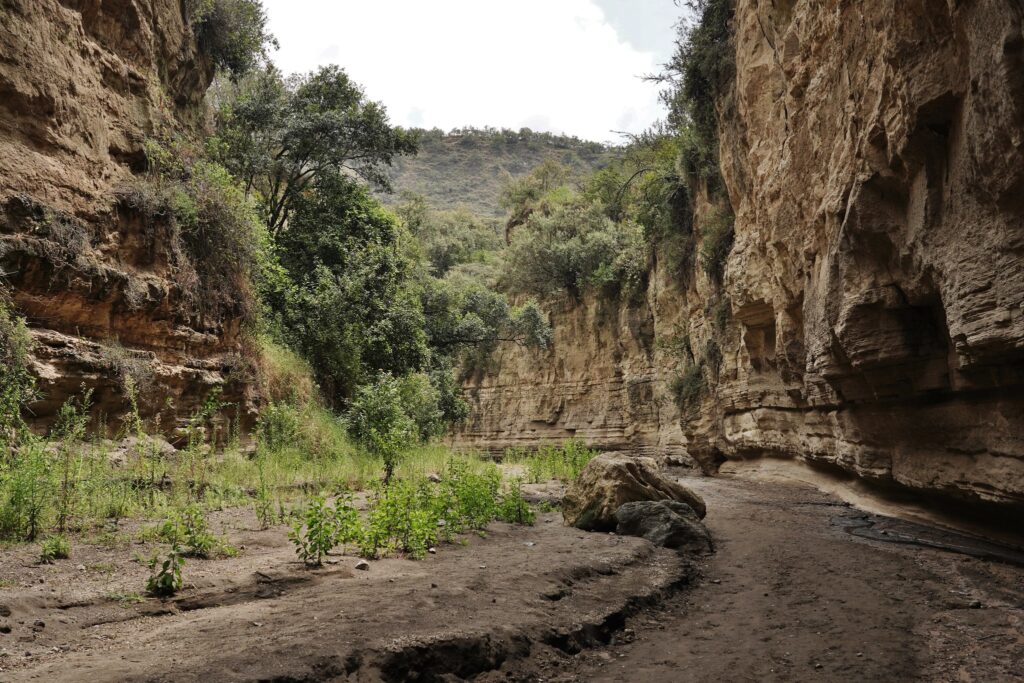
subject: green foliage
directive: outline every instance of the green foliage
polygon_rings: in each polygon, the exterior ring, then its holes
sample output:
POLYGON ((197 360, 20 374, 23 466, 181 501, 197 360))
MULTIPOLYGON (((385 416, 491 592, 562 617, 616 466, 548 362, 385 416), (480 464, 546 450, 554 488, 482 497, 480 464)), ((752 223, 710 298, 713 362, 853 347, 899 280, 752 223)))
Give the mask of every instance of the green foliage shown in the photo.
POLYGON ((367 557, 373 557, 397 550, 404 552, 414 559, 420 559, 426 555, 429 548, 437 539, 437 517, 426 482, 418 484, 408 480, 398 480, 386 485, 377 486, 367 514, 367 521, 360 545, 360 553, 367 557))
POLYGON ((82 458, 79 456, 80 442, 84 440, 89 419, 88 410, 91 401, 92 389, 85 391, 81 401, 71 398, 63 404, 58 413, 58 417, 53 436, 59 445, 58 453, 60 469, 60 478, 57 505, 57 525, 59 531, 64 532, 75 511, 75 504, 78 499, 77 490, 80 485, 83 466, 82 458))
POLYGON ((701 231, 700 255, 702 267, 709 278, 716 282, 721 282, 726 261, 732 248, 734 237, 733 216, 719 209, 713 209, 705 219, 701 231))
POLYGON ((364 385, 358 389, 350 407, 347 418, 350 432, 355 440, 371 454, 382 459, 384 466, 384 482, 390 482, 401 455, 412 443, 417 435, 416 423, 406 412, 402 400, 401 381, 386 373, 381 373, 373 384, 364 385))
POLYGON ((271 233, 277 235, 290 220, 295 204, 311 190, 315 192, 328 181, 334 183, 346 173, 353 173, 377 186, 389 188, 387 168, 394 157, 416 152, 415 136, 390 125, 385 108, 381 104, 367 100, 363 91, 341 68, 333 65, 285 80, 273 66, 254 73, 240 83, 237 93, 221 107, 218 117, 218 131, 210 145, 215 154, 248 188, 256 191, 261 198, 264 217, 271 233))
POLYGON ((162 561, 156 554, 150 561, 150 576, 147 580, 146 587, 147 592, 153 596, 166 598, 172 596, 183 588, 183 578, 182 571, 185 561, 177 546, 172 546, 168 553, 162 561))
POLYGON ((412 421, 415 426, 415 433, 420 442, 425 442, 444 434, 446 427, 445 416, 442 410, 440 392, 427 373, 408 373, 398 379, 400 403, 404 412, 412 421))
POLYGON ((723 295, 707 305, 705 312, 706 318, 711 321, 716 333, 720 335, 725 333, 728 324, 731 316, 731 307, 728 298, 723 295))
POLYGON ((504 246, 499 225, 496 220, 476 216, 463 209, 448 211, 438 211, 430 208, 421 195, 411 195, 406 193, 396 211, 405 225, 417 239, 433 276, 442 277, 461 264, 483 262, 495 256, 504 246))
POLYGON ((641 228, 635 222, 617 223, 606 216, 602 206, 571 199, 551 201, 546 212, 532 212, 524 224, 514 232, 508 254, 503 281, 510 289, 548 299, 564 292, 578 300, 588 289, 633 298, 645 291, 648 268, 648 248, 641 228))
POLYGON ((696 17, 693 23, 681 23, 676 42, 676 50, 661 79, 670 85, 662 96, 669 110, 668 123, 682 134, 684 145, 682 161, 688 173, 707 180, 713 189, 720 188, 720 175, 718 165, 718 118, 716 103, 723 97, 735 76, 735 56, 731 39, 730 22, 733 12, 733 0, 688 0, 687 4, 696 17))
POLYGON ((294 406, 287 403, 278 403, 270 402, 261 412, 257 424, 256 434, 260 444, 271 450, 278 450, 295 443, 300 433, 300 413, 294 406))
POLYGON ((184 544, 185 548, 183 555, 192 557, 205 558, 210 557, 220 544, 218 540, 209 530, 204 514, 197 506, 192 505, 185 508, 180 514, 178 519, 179 537, 180 542, 184 544))
MULTIPOLYGON (((446 132, 437 129, 414 131, 419 137, 419 153, 414 157, 402 157, 395 160, 391 176, 395 190, 422 196, 428 204, 444 211, 467 211, 476 216, 490 218, 501 218, 501 196, 510 176, 521 177, 548 160, 559 163, 573 174, 583 175, 601 167, 615 152, 604 144, 524 129, 517 131, 509 130, 464 128, 446 132)), ((381 199, 387 203, 406 202, 405 197, 389 197, 385 195, 381 199)))
POLYGON ((496 516, 499 520, 520 525, 531 525, 535 523, 536 513, 528 504, 523 496, 521 479, 514 479, 508 486, 506 490, 499 499, 496 511, 496 516))
POLYGON ((260 0, 186 0, 189 21, 199 40, 200 47, 212 60, 216 68, 227 70, 233 78, 237 78, 266 61, 268 48, 277 46, 276 40, 267 32, 267 16, 260 0))
POLYGON ((211 533, 202 510, 197 505, 190 505, 178 511, 154 530, 157 537, 173 546, 184 557, 208 558, 217 554, 232 555, 236 552, 221 539, 211 533))
POLYGON ((66 536, 62 535, 56 535, 46 538, 41 545, 40 562, 44 564, 50 564, 59 559, 66 559, 70 557, 71 551, 70 543, 66 536))
POLYGON ((35 397, 35 380, 29 369, 28 358, 32 344, 24 319, 14 315, 4 293, 0 290, 0 452, 16 446, 24 429, 21 411, 35 397))
POLYGON ((193 144, 181 138, 148 139, 145 146, 149 172, 119 194, 122 204, 142 214, 150 224, 146 229, 155 230, 158 225, 164 226, 170 264, 184 302, 195 308, 199 314, 221 319, 227 317, 251 320, 256 312, 255 294, 252 290, 251 281, 265 247, 265 233, 252 202, 244 190, 224 167, 205 158, 193 144))
POLYGON ((289 538, 296 547, 296 552, 300 559, 308 566, 322 566, 324 557, 338 544, 339 529, 336 511, 329 507, 322 497, 313 498, 308 504, 302 521, 297 521, 289 534, 289 538))
POLYGON ((479 283, 432 279, 425 283, 423 291, 423 308, 426 316, 428 343, 435 353, 461 364, 479 365, 504 341, 538 349, 547 348, 551 341, 552 331, 546 316, 535 302, 529 301, 518 307, 511 306, 505 296, 479 283))
POLYGON ((422 478, 397 480, 388 485, 378 485, 369 503, 366 523, 360 546, 363 556, 374 557, 394 551, 401 551, 415 559, 423 557, 429 548, 441 538, 451 541, 458 534, 471 530, 482 530, 495 518, 519 524, 532 524, 536 516, 523 499, 519 482, 514 482, 503 494, 500 474, 494 466, 475 471, 469 467, 467 462, 453 459, 449 461, 440 483, 434 484, 422 478))
POLYGON ((505 463, 522 465, 526 471, 526 480, 531 483, 541 483, 553 479, 570 482, 576 479, 585 467, 600 452, 588 448, 579 440, 569 440, 558 446, 546 446, 533 450, 511 449, 505 452, 503 459, 505 463))
POLYGON ((369 381, 380 369, 398 375, 422 368, 428 355, 424 316, 410 260, 398 250, 406 236, 395 218, 383 210, 358 183, 338 177, 318 185, 317 190, 296 201, 288 229, 276 239, 276 251, 282 271, 277 279, 263 281, 264 298, 280 326, 284 339, 310 361, 320 385, 329 400, 340 405, 352 396, 356 386, 369 381))
POLYGON ((20 447, 0 462, 0 478, 3 503, 0 507, 0 535, 9 538, 19 538, 31 541, 43 530, 51 518, 53 510, 53 496, 56 489, 55 473, 44 442, 36 438, 24 439, 20 447))
POLYGON ((685 409, 691 409, 697 405, 707 391, 707 382, 704 361, 687 365, 684 371, 673 378, 670 387, 680 408, 685 409))

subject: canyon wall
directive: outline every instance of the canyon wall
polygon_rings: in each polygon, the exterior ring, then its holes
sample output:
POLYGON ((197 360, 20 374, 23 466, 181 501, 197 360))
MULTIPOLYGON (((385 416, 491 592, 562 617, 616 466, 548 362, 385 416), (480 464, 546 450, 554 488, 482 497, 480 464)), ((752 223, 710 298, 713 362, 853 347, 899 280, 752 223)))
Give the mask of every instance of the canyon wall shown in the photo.
POLYGON ((239 322, 203 315, 201 302, 190 301, 180 283, 188 265, 181 257, 171 223, 141 210, 126 194, 136 174, 145 169, 144 141, 157 133, 194 131, 204 116, 203 98, 214 72, 187 24, 182 0, 0 0, 0 226, 0 271, 18 312, 26 317, 35 343, 32 365, 40 380, 41 399, 29 408, 33 425, 44 429, 66 398, 92 387, 95 411, 116 427, 127 408, 125 378, 131 374, 137 385, 144 417, 161 416, 163 430, 170 430, 204 401, 214 387, 223 387, 227 400, 242 401, 245 384, 231 381, 239 362, 239 322))
POLYGON ((685 453, 708 470, 727 459, 774 457, 801 459, 882 483, 971 500, 1020 505, 1024 497, 1024 7, 1004 0, 738 0, 733 21, 736 74, 730 93, 719 101, 721 167, 735 219, 735 243, 719 285, 698 269, 676 279, 655 274, 645 304, 598 315, 596 303, 554 306, 555 344, 545 355, 503 348, 490 373, 472 378, 467 387, 474 411, 460 441, 526 444, 575 435, 603 448, 685 453), (695 362, 703 364, 707 389, 680 411, 667 405, 678 367, 658 351, 660 340, 684 327, 695 362))

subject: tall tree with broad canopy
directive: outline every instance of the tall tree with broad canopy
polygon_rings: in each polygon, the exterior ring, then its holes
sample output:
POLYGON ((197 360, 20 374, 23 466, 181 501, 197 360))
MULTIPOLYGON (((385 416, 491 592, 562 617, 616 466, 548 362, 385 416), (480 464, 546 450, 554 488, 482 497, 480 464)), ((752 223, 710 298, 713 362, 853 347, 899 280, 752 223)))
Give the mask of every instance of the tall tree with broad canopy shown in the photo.
POLYGON ((275 236, 285 228, 301 195, 326 178, 338 174, 357 176, 380 188, 390 189, 387 169, 395 156, 416 153, 416 135, 390 125, 385 108, 380 103, 368 101, 361 87, 352 81, 342 68, 330 64, 310 73, 284 78, 274 66, 253 72, 239 83, 236 95, 220 107, 218 133, 210 145, 216 157, 242 181, 247 191, 258 193, 269 231, 275 236))

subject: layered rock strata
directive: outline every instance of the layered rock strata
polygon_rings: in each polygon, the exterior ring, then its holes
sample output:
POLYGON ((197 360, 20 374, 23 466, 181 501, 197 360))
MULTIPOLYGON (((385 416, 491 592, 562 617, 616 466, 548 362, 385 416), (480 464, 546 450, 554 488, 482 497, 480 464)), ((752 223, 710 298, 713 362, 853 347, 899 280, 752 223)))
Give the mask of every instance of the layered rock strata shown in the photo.
POLYGON ((33 367, 40 380, 42 399, 31 407, 32 424, 44 429, 66 398, 91 387, 95 411, 114 425, 127 409, 125 376, 133 376, 145 417, 161 416, 163 429, 171 429, 221 386, 227 399, 241 402, 244 386, 230 379, 241 363, 238 320, 212 319, 184 295, 180 258, 171 225, 140 210, 124 193, 145 165, 144 141, 164 131, 193 131, 204 115, 203 98, 213 73, 185 19, 183 0, 3 0, 0 4, 0 244, 0 269, 18 311, 26 316, 35 343, 33 367))
POLYGON ((724 458, 785 457, 826 465, 870 480, 977 501, 1024 505, 1024 7, 999 0, 738 1, 733 21, 736 77, 729 94, 719 101, 721 167, 735 221, 735 242, 720 286, 699 272, 651 288, 646 305, 617 312, 608 323, 597 323, 590 305, 555 310, 556 342, 550 354, 537 358, 509 348, 498 355, 494 372, 469 384, 475 410, 463 439, 528 444, 575 434, 601 447, 684 451, 709 468, 724 458), (707 389, 696 405, 675 414, 658 404, 678 369, 653 354, 668 320, 684 321, 695 361, 705 360, 707 389), (628 396, 631 379, 647 393, 634 402, 628 396), (727 306, 728 318, 710 312, 727 306))

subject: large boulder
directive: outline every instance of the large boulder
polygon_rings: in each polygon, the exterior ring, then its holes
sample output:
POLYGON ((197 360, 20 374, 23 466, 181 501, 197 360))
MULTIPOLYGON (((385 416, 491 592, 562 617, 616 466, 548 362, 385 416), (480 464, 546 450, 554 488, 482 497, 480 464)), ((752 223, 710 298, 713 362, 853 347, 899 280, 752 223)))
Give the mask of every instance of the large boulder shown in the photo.
POLYGON ((709 532, 692 508, 687 504, 675 501, 645 501, 626 503, 618 509, 615 515, 617 522, 616 533, 623 535, 638 536, 646 539, 659 546, 697 553, 713 552, 713 543, 709 532))
POLYGON ((603 454, 593 459, 569 487, 563 499, 562 510, 566 524, 585 530, 612 531, 619 525, 614 515, 624 504, 634 502, 667 500, 685 503, 702 519, 706 512, 704 501, 696 494, 675 481, 660 474, 655 462, 649 458, 636 458, 620 454, 603 454))

